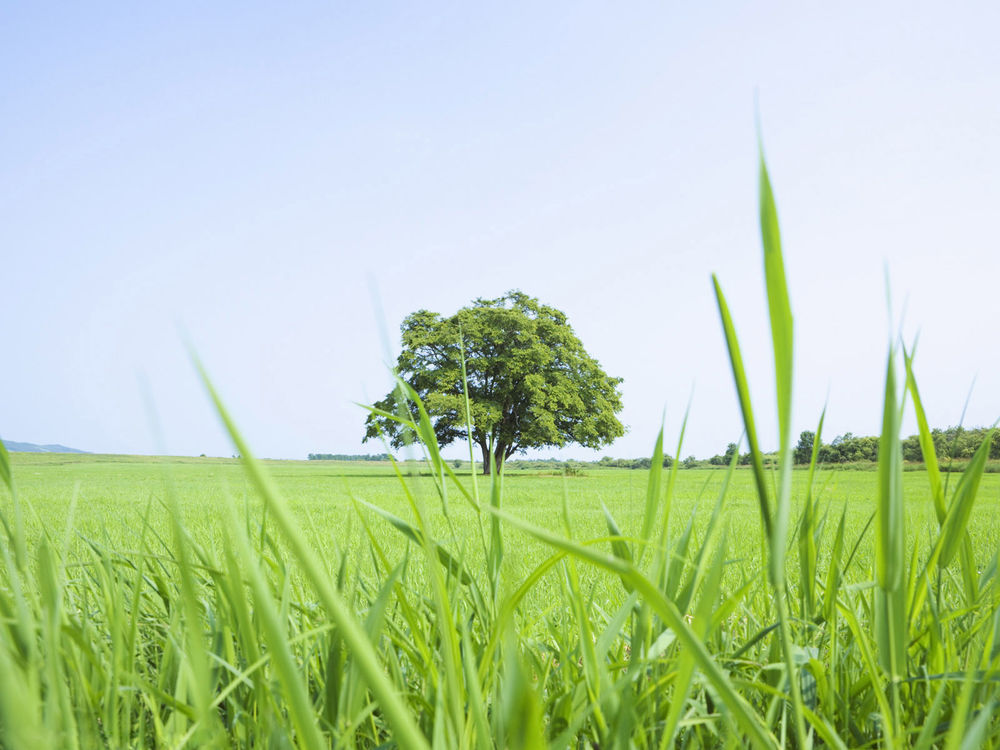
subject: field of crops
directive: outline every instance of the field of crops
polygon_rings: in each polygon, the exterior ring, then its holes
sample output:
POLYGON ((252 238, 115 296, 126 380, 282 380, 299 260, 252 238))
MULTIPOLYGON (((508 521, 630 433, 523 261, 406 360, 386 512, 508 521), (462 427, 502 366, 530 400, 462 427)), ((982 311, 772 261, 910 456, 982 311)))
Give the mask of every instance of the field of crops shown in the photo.
MULTIPOLYGON (((71 550, 81 554, 92 540, 113 550, 128 550, 144 526, 164 540, 171 539, 171 507, 177 507, 187 533, 210 551, 219 549, 227 528, 225 504, 232 501, 253 526, 262 523, 263 503, 238 459, 146 457, 26 453, 11 455, 20 498, 32 507, 24 520, 29 538, 35 540, 42 528, 63 532, 72 521, 71 550)), ((371 531, 393 558, 403 555, 411 541, 352 501, 364 501, 404 518, 410 517, 409 501, 394 468, 387 463, 292 461, 262 461, 296 518, 321 547, 331 547, 367 575, 374 569, 363 519, 370 519, 371 531)), ((564 498, 575 538, 596 539, 609 535, 602 502, 626 535, 641 526, 646 500, 648 471, 595 468, 567 478, 555 472, 516 472, 504 476, 504 508, 524 520, 557 533, 563 529, 562 511, 564 498)), ((479 517, 468 503, 457 498, 449 503, 450 523, 446 523, 432 476, 424 463, 401 464, 400 471, 414 496, 428 507, 427 522, 438 540, 466 554, 470 569, 484 564, 482 545, 470 544, 479 517)), ((877 472, 836 468, 819 471, 814 481, 819 509, 836 522, 844 512, 848 538, 860 536, 876 510, 877 472)), ((749 559, 759 567, 761 523, 752 472, 740 466, 729 479, 723 507, 730 538, 729 558, 749 559)), ((728 473, 718 469, 679 470, 672 494, 677 526, 693 518, 693 534, 700 540, 728 473)), ((1000 474, 984 474, 970 521, 979 568, 984 568, 1000 544, 1000 474)), ((903 488, 911 543, 919 544, 920 530, 935 524, 927 477, 924 471, 906 471, 903 488)), ((548 546, 514 527, 505 530, 518 554, 504 558, 505 573, 514 581, 547 557, 548 546)), ((462 484, 470 493, 477 482, 483 495, 489 491, 490 477, 471 477, 467 469, 459 473, 462 484)), ((799 513, 808 474, 796 470, 793 505, 799 513)), ((860 581, 872 563, 871 538, 858 551, 860 581)), ((797 577, 797 546, 790 545, 789 578, 797 577)), ((595 570, 583 568, 580 575, 600 576, 595 570)))
MULTIPOLYGON (((463 476, 445 482, 447 514, 436 480, 425 470, 398 477, 391 466, 324 462, 261 462, 309 553, 289 542, 282 522, 267 513, 259 485, 237 460, 13 454, 11 465, 23 515, 23 548, 19 553, 9 494, 4 495, 6 581, 3 593, 3 747, 246 744, 260 743, 310 747, 432 743, 441 746, 663 746, 795 744, 752 471, 680 470, 670 488, 671 522, 664 532, 671 555, 660 562, 664 612, 645 601, 631 576, 658 556, 640 544, 647 501, 647 472, 596 469, 575 477, 529 474, 504 477, 501 510, 524 522, 499 522, 474 509, 457 485, 488 503, 491 478, 463 476), (366 663, 327 609, 323 587, 370 647, 366 663), (668 619, 672 613, 698 639, 717 671, 712 675, 668 619), (388 712, 367 669, 376 670, 405 720, 388 712), (406 534, 364 502, 407 520, 406 534), (415 532, 418 507, 429 537, 415 532), (578 549, 543 536, 577 539, 578 549), (611 540, 611 518, 625 542, 611 540)), ((971 723, 986 735, 998 729, 988 717, 994 690, 996 552, 1000 539, 1000 475, 984 475, 969 523, 977 579, 968 593, 955 566, 931 572, 924 602, 911 620, 905 679, 894 685, 877 666, 877 647, 868 628, 875 611, 873 516, 877 507, 878 473, 820 470, 815 474, 817 580, 800 587, 800 543, 790 542, 787 590, 809 741, 833 745, 878 744, 889 722, 899 721, 898 744, 942 745, 957 718, 964 738, 971 723), (927 616, 946 609, 936 626, 927 616)), ((903 489, 908 545, 918 562, 929 553, 937 525, 927 472, 906 472, 903 489)), ((793 472, 793 515, 800 518, 809 474, 793 472)))

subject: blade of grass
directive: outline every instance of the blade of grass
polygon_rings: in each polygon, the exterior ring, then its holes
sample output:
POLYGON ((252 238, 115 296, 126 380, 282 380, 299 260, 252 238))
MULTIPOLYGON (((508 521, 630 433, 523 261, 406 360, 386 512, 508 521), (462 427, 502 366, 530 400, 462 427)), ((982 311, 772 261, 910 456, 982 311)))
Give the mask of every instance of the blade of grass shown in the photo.
POLYGON ((746 375, 736 332, 726 300, 717 277, 713 273, 712 280, 729 355, 749 448, 763 527, 767 538, 772 539, 772 515, 770 503, 770 493, 759 446, 746 375))
POLYGON ((640 553, 640 558, 644 555, 647 546, 646 542, 650 539, 657 512, 659 506, 663 459, 663 426, 661 425, 655 445, 647 483, 647 493, 642 526, 641 537, 644 543, 640 553))
POLYGON ((913 403, 918 426, 918 439, 931 490, 932 498, 939 523, 943 523, 947 512, 936 452, 932 434, 928 423, 913 371, 913 354, 907 351, 904 346, 903 354, 906 370, 906 384, 913 403))
POLYGON ((779 476, 771 553, 772 565, 784 580, 784 552, 788 526, 791 485, 792 448, 791 441, 791 410, 793 367, 793 319, 789 303, 776 206, 762 146, 759 145, 759 202, 761 233, 764 253, 764 266, 775 369, 775 381, 779 434, 779 476))
POLYGON ((284 536, 292 552, 302 567, 305 576, 319 596, 328 614, 337 626, 377 699, 400 744, 422 750, 429 747, 426 740, 379 663, 376 652, 350 608, 331 584, 324 568, 315 551, 306 545, 303 536, 276 486, 253 456, 248 445, 240 434, 200 362, 195 358, 197 370, 221 419, 240 455, 246 470, 284 536))
POLYGON ((791 423, 794 325, 788 295, 776 206, 761 141, 758 139, 759 161, 759 206, 765 277, 775 370, 775 382, 779 435, 778 481, 770 545, 769 566, 778 614, 785 665, 791 689, 796 735, 799 745, 804 748, 809 741, 806 736, 800 685, 793 654, 793 644, 784 596, 785 586, 785 556, 790 514, 792 455, 791 423))
POLYGON ((883 417, 878 459, 878 496, 876 518, 877 535, 876 540, 876 571, 880 588, 887 592, 896 591, 902 583, 905 568, 904 549, 904 537, 899 436, 900 413, 897 404, 897 394, 894 363, 895 353, 890 349, 886 370, 883 417))
POLYGON ((817 572, 816 517, 816 501, 813 495, 814 477, 821 440, 826 408, 823 409, 814 437, 806 484, 806 494, 802 518, 799 529, 800 588, 803 596, 802 609, 802 616, 807 619, 812 617, 816 603, 817 572))
POLYGON ((892 712, 888 718, 892 723, 885 728, 890 737, 898 737, 902 728, 902 712, 899 682, 905 675, 907 634, 906 605, 907 593, 903 585, 906 570, 905 537, 902 485, 902 462, 900 436, 901 404, 897 392, 895 369, 895 348, 890 345, 886 368, 883 416, 878 459, 878 493, 876 509, 876 575, 878 586, 875 592, 874 627, 880 665, 890 678, 892 712))
POLYGON ((0 518, 4 523, 5 529, 13 545, 15 562, 19 568, 23 568, 27 561, 26 537, 24 531, 23 515, 17 492, 8 452, 0 439, 0 479, 11 495, 14 520, 13 530, 8 525, 4 514, 0 513, 0 518))
MULTIPOLYGON (((491 592, 495 601, 499 592, 501 579, 501 569, 504 553, 502 529, 499 520, 496 516, 490 516, 490 543, 487 558, 487 564, 490 580, 491 592)), ((497 472, 495 468, 495 460, 491 451, 491 486, 490 503, 492 507, 499 509, 502 501, 503 471, 497 472)))
POLYGON ((970 515, 986 465, 995 428, 989 431, 961 476, 943 524, 941 531, 944 541, 939 563, 940 567, 946 567, 954 556, 964 538, 970 515))
POLYGON ((302 676, 288 643, 288 633, 281 623, 282 618, 252 550, 250 542, 243 533, 234 508, 231 502, 226 502, 226 510, 237 557, 242 560, 242 568, 254 595, 254 613, 269 648, 268 652, 283 687, 298 740, 305 748, 325 748, 326 743, 316 721, 317 717, 302 676))
POLYGON ((426 543, 430 544, 440 563, 459 579, 464 584, 470 584, 474 579, 465 569, 464 565, 440 544, 431 540, 425 540, 423 532, 386 510, 358 498, 356 502, 385 519, 405 536, 421 546, 426 543))

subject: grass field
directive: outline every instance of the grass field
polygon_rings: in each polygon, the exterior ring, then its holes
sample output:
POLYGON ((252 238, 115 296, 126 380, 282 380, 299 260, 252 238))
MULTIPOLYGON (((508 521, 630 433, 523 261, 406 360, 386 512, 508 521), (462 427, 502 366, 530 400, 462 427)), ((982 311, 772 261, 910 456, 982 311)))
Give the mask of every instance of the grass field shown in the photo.
MULTIPOLYGON (((503 524, 500 566, 492 576, 489 522, 461 497, 457 483, 488 497, 490 477, 457 476, 445 514, 436 480, 425 469, 399 477, 389 464, 261 461, 329 579, 365 624, 379 660, 422 735, 438 746, 637 746, 794 745, 776 637, 774 603, 767 585, 767 557, 752 470, 683 470, 675 473, 667 544, 679 564, 664 563, 661 585, 762 722, 756 741, 725 707, 725 696, 688 660, 675 632, 644 607, 619 572, 560 555, 529 529, 503 524), (476 582, 464 584, 444 566, 425 567, 429 551, 360 503, 367 502, 414 523, 414 508, 421 508, 426 530, 476 582), (476 652, 475 664, 448 666, 434 600, 435 581, 451 615, 470 618, 458 632, 458 659, 476 652), (477 719, 468 699, 459 700, 450 729, 443 717, 448 669, 467 691, 472 671, 480 675, 484 714, 477 719)), ((239 460, 33 454, 13 454, 10 462, 24 514, 25 576, 35 584, 21 605, 33 611, 43 648, 18 652, 18 585, 5 589, 6 661, 19 665, 35 693, 3 693, 3 747, 120 745, 177 746, 276 744, 299 746, 376 746, 399 736, 323 608, 307 570, 269 520, 259 488, 239 460), (223 585, 227 565, 255 565, 263 578, 234 590, 223 585), (45 600, 45 557, 63 569, 56 613, 45 600), (60 646, 45 642, 45 616, 59 616, 60 646), (247 545, 241 563, 234 552, 234 511, 247 545), (287 642, 287 673, 271 662, 279 639, 287 642), (63 708, 52 707, 54 680, 64 684, 63 708), (194 610, 170 606, 187 595, 198 603, 194 610), (289 705, 298 679, 301 717, 289 705), (310 716, 316 733, 311 743, 302 725, 310 716), (204 679, 211 689, 201 696, 191 681, 204 679), (270 633, 260 611, 274 615, 270 633)), ((789 543, 787 586, 808 714, 828 736, 807 729, 810 743, 853 746, 884 742, 888 687, 871 679, 873 645, 840 621, 821 584, 811 605, 799 584, 800 544, 789 543)), ((503 510, 537 528, 587 542, 594 552, 612 553, 607 513, 617 522, 628 548, 621 557, 639 556, 649 474, 633 470, 596 469, 575 477, 520 473, 503 478, 503 510)), ((821 580, 833 564, 844 615, 872 620, 875 603, 875 516, 879 491, 876 471, 819 471, 813 479, 819 517, 815 564, 821 580)), ((921 647, 900 722, 897 745, 916 745, 928 717, 937 720, 924 746, 941 746, 968 685, 947 664, 971 668, 985 647, 995 652, 993 618, 959 606, 942 628, 935 670, 931 650, 921 647)), ((996 610, 995 552, 1000 544, 1000 475, 984 475, 969 523, 980 607, 996 610)), ((938 526, 926 471, 902 474, 907 549, 929 551, 938 526)), ((992 674, 969 691, 963 727, 982 718, 995 693, 992 674)), ((946 570, 927 600, 961 600, 962 584, 946 570)), ((809 473, 793 472, 793 516, 801 517, 809 473)), ((935 638, 920 617, 914 644, 935 638)), ((993 720, 981 723, 982 740, 998 730, 993 720)), ((8 545, 8 578, 19 569, 8 545)), ((5 690, 22 683, 8 670, 5 690)))
MULTIPOLYGON (((259 522, 263 503, 238 459, 21 453, 11 455, 21 498, 31 504, 37 519, 28 514, 26 526, 34 539, 40 528, 64 529, 74 496, 75 547, 81 550, 84 538, 100 541, 113 549, 126 549, 147 516, 151 529, 166 539, 172 531, 167 491, 172 487, 183 521, 194 540, 211 549, 218 547, 226 526, 223 505, 227 496, 259 522)), ((364 512, 354 507, 352 498, 366 501, 402 517, 408 514, 408 502, 393 467, 386 462, 262 461, 302 526, 349 556, 362 570, 369 562, 367 541, 360 520, 364 512)), ((640 526, 646 499, 647 471, 594 468, 577 477, 530 471, 505 475, 504 507, 529 522, 557 532, 563 528, 561 505, 565 493, 574 535, 581 539, 607 537, 607 524, 600 504, 604 503, 623 530, 640 526)), ((859 535, 876 510, 877 474, 871 471, 820 470, 815 480, 819 506, 835 518, 845 511, 848 537, 859 535)), ((726 475, 724 469, 679 470, 672 508, 681 521, 693 515, 695 534, 703 531, 726 475)), ((726 494, 724 510, 738 549, 759 547, 760 517, 752 473, 743 466, 734 472, 726 494)), ((979 498, 971 517, 978 567, 983 570, 1000 544, 1000 475, 984 473, 979 498)), ((926 472, 906 471, 903 484, 910 546, 936 525, 926 472)), ((545 544, 511 529, 518 538, 518 558, 504 560, 514 577, 540 561, 548 551, 545 544)), ((423 463, 401 467, 413 492, 432 508, 440 505, 432 477, 423 463)), ((455 540, 467 539, 477 516, 466 503, 451 503, 455 540)), ((409 540, 375 523, 377 533, 393 555, 402 553, 409 540)), ((438 537, 447 539, 452 533, 441 517, 428 518, 438 537)), ((794 498, 801 501, 808 473, 796 470, 794 498)), ((859 550, 859 560, 871 564, 871 544, 859 550)), ((469 548, 474 567, 482 563, 482 549, 469 548)), ((797 550, 792 544, 789 572, 796 571, 797 550)), ((467 470, 459 475, 471 491, 473 479, 467 470)), ((482 493, 487 491, 490 478, 478 476, 482 493)))

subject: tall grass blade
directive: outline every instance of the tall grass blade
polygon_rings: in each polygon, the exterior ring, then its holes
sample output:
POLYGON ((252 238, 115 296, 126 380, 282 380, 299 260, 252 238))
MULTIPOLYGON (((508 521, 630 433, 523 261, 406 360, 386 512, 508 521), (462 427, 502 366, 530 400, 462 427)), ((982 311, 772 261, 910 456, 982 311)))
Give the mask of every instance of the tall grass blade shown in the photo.
MULTIPOLYGON (((631 550, 622 535, 617 523, 613 517, 610 511, 605 504, 601 501, 601 508, 604 515, 610 537, 610 541, 613 554, 620 559, 628 563, 633 563, 633 556, 631 550)), ((621 579, 627 591, 632 592, 631 584, 625 579, 621 579)))
POLYGON ((334 622, 368 682, 400 744, 421 750, 429 746, 393 685, 385 674, 373 646, 368 640, 360 624, 355 618, 351 609, 332 585, 325 569, 315 552, 306 545, 302 533, 273 482, 253 456, 248 445, 240 434, 201 364, 195 359, 196 367, 214 405, 241 457, 247 472, 284 536, 289 547, 302 567, 303 573, 318 595, 328 614, 334 622))
MULTIPOLYGON (((817 572, 817 533, 816 500, 813 495, 814 478, 821 441, 825 412, 824 407, 814 437, 806 483, 806 494, 801 522, 799 528, 800 586, 803 598, 802 606, 804 618, 812 617, 816 604, 817 572)), ((835 567, 836 557, 830 566, 835 567)))
POLYGON ((2 440, 0 440, 0 481, 9 491, 13 492, 13 477, 10 464, 9 454, 2 440))
MULTIPOLYGON (((712 613, 719 599, 727 540, 723 530, 721 542, 716 543, 712 538, 706 539, 706 547, 711 547, 711 563, 702 563, 699 568, 707 568, 699 599, 692 617, 691 626, 694 635, 703 641, 707 638, 712 621, 712 613)), ((678 725, 690 691, 695 665, 694 656, 686 649, 680 655, 671 703, 665 723, 661 747, 667 747, 675 741, 678 725)))
POLYGON ((957 486, 941 530, 943 541, 939 564, 943 569, 950 563, 965 537, 968 521, 977 495, 980 482, 985 470, 995 428, 987 433, 986 437, 971 459, 957 486))
POLYGON ((243 569, 254 595, 254 613, 268 645, 268 652, 275 667, 286 695, 297 738, 302 747, 319 750, 327 745, 317 724, 317 715, 309 697, 307 689, 288 643, 287 630, 281 625, 282 617, 256 560, 249 541, 243 533, 231 502, 226 507, 233 534, 232 538, 235 543, 237 556, 243 561, 243 569))
POLYGON ((9 454, 2 440, 0 440, 0 480, 10 493, 13 503, 14 526, 11 530, 4 513, 0 513, 0 519, 3 523, 5 531, 13 544, 15 562, 19 568, 23 568, 27 561, 26 536, 25 538, 23 515, 16 488, 10 462, 9 454))
POLYGON ((357 502, 383 518, 405 536, 421 546, 429 545, 440 562, 446 568, 464 584, 472 583, 473 577, 466 571, 465 566, 439 543, 425 538, 425 534, 415 527, 386 510, 358 498, 357 502))
POLYGON ((509 643, 504 647, 505 657, 503 676, 503 690, 495 715, 497 723, 495 735, 498 739, 498 747, 521 748, 525 750, 543 750, 547 745, 545 738, 540 700, 522 664, 514 638, 510 636, 509 643))
POLYGON ((761 233, 764 252, 764 265, 775 365, 776 389, 781 444, 790 443, 792 379, 793 373, 793 320, 790 307, 786 282, 776 206, 762 146, 759 153, 759 202, 761 233))
POLYGON ((886 729, 888 738, 898 737, 901 727, 901 714, 899 681, 905 675, 907 635, 906 606, 907 593, 903 585, 906 570, 905 539, 902 482, 902 462, 900 436, 901 406, 898 396, 895 372, 895 349, 890 346, 886 370, 882 431, 879 444, 878 467, 878 493, 876 511, 876 576, 878 584, 875 594, 874 626, 880 666, 891 677, 891 711, 886 729))
POLYGON ((907 351, 904 346, 903 354, 906 370, 906 384, 913 403, 918 426, 918 439, 924 464, 930 485, 932 498, 939 523, 943 523, 947 512, 937 456, 933 439, 914 374, 913 367, 913 354, 907 351))
POLYGON ((760 206, 761 233, 764 255, 764 267, 775 367, 775 382, 779 429, 779 478, 776 494, 776 504, 772 509, 757 436, 747 381, 737 338, 729 309, 716 276, 712 277, 748 441, 768 548, 768 567, 769 577, 775 596, 786 674, 790 682, 796 739, 802 747, 807 743, 799 684, 792 654, 793 649, 785 602, 785 551, 790 512, 791 478, 791 407, 793 364, 793 322, 788 297, 775 202, 761 146, 759 150, 760 206))
POLYGON ((775 370, 775 381, 779 434, 779 478, 774 516, 773 539, 770 550, 774 580, 784 580, 784 555, 790 512, 792 454, 791 433, 792 382, 793 376, 793 319, 790 307, 786 282, 776 206, 762 146, 759 150, 759 202, 761 233, 764 255, 764 266, 775 370))
POLYGON ((761 515, 766 537, 771 540, 773 526, 769 487, 763 464, 762 454, 759 447, 752 407, 746 375, 738 340, 726 300, 716 275, 712 274, 712 280, 727 346, 745 428, 760 508, 761 515))
POLYGON ((648 478, 646 499, 641 534, 644 545, 640 553, 640 558, 645 554, 646 544, 651 536, 660 500, 661 481, 663 466, 663 426, 661 425, 655 445, 648 478))
POLYGON ((996 699, 990 699, 985 706, 981 708, 976 716, 966 730, 960 746, 960 750, 978 750, 993 744, 986 741, 987 732, 994 717, 994 712, 996 705, 996 699))
POLYGON ((897 401, 894 361, 894 352, 890 350, 886 370, 882 431, 879 445, 878 478, 878 495, 876 517, 877 536, 876 555, 876 570, 879 586, 886 592, 898 590, 902 581, 904 569, 904 537, 899 436, 900 416, 897 401))
MULTIPOLYGON (((490 515, 490 541, 487 558, 487 562, 491 591, 495 600, 499 592, 501 579, 501 570, 504 554, 503 536, 500 521, 495 515, 490 515)), ((502 501, 503 473, 495 470, 495 460, 491 451, 491 486, 490 503, 493 508, 500 509, 502 501)))
POLYGON ((473 437, 474 433, 474 427, 468 388, 468 380, 464 342, 464 336, 459 322, 459 335, 458 339, 461 365, 461 373, 463 392, 463 399, 465 410, 465 417, 466 433, 470 457, 473 493, 477 506, 479 502, 479 493, 473 437))
POLYGON ((660 581, 664 580, 668 559, 667 548, 673 499, 683 446, 686 427, 691 405, 689 400, 680 428, 675 456, 668 474, 667 484, 664 496, 664 507, 661 520, 659 538, 653 561, 652 579, 660 581))

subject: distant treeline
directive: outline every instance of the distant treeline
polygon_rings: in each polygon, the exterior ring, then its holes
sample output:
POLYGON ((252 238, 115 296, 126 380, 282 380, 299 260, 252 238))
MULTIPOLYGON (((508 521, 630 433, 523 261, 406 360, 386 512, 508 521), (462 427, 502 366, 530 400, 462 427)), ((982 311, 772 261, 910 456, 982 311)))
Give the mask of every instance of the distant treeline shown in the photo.
MULTIPOLYGON (((620 458, 605 456, 596 461, 563 460, 554 458, 540 459, 511 459, 506 462, 507 470, 549 471, 559 473, 577 474, 588 468, 598 467, 649 470, 652 462, 650 457, 620 458)), ((851 432, 836 437, 829 443, 821 443, 817 457, 818 464, 863 464, 877 462, 879 441, 878 436, 856 436, 851 432)), ((949 427, 945 429, 932 429, 931 433, 938 459, 943 463, 953 459, 963 462, 970 459, 986 438, 990 428, 979 427, 973 428, 949 427)), ((714 466, 728 466, 738 448, 737 443, 729 443, 724 452, 704 459, 689 456, 680 461, 680 468, 694 468, 714 466)), ((360 455, 330 454, 309 454, 309 460, 370 461, 389 461, 391 455, 383 453, 360 455)), ((809 464, 814 438, 813 431, 803 431, 793 452, 794 464, 809 464)), ((900 442, 904 461, 914 463, 924 462, 918 435, 912 435, 900 442)), ((989 459, 1000 459, 1000 430, 992 437, 989 459)), ((777 452, 763 453, 763 464, 768 465, 777 464, 777 452)), ((750 465, 751 457, 748 451, 736 456, 737 465, 750 465)), ((662 467, 669 468, 674 464, 674 458, 664 454, 662 467)), ((458 459, 452 461, 456 469, 468 465, 468 460, 458 459)))
MULTIPOLYGON (((851 432, 836 437, 829 443, 821 443, 817 456, 818 464, 863 464, 877 461, 879 440, 878 436, 856 436, 851 432)), ((939 462, 954 460, 966 462, 983 443, 990 429, 982 427, 971 428, 949 427, 945 429, 932 429, 931 434, 939 462)), ((507 469, 526 469, 557 468, 575 473, 589 466, 648 470, 651 465, 650 457, 630 458, 616 458, 605 456, 598 461, 586 462, 551 459, 528 461, 524 460, 508 461, 507 469)), ((729 443, 724 452, 705 459, 689 456, 680 462, 681 468, 695 468, 711 466, 727 466, 738 451, 737 443, 729 443)), ((815 435, 810 431, 803 431, 792 455, 796 464, 809 464, 815 435)), ((924 462, 918 435, 912 435, 900 442, 904 461, 914 463, 924 462)), ((989 459, 1000 459, 1000 430, 992 438, 989 454, 989 459)), ((736 455, 737 465, 750 465, 751 457, 749 452, 736 455)), ((763 453, 763 464, 777 464, 777 452, 763 453)), ((665 468, 672 466, 674 459, 666 454, 662 462, 665 468)))
MULTIPOLYGON (((606 467, 636 469, 650 469, 653 460, 649 457, 635 458, 631 459, 625 458, 613 458, 609 456, 603 456, 598 463, 599 466, 606 467)), ((672 467, 673 459, 670 455, 664 455, 662 464, 664 468, 672 467)))
MULTIPOLYGON (((580 469, 590 466, 598 466, 606 468, 649 469, 652 463, 651 457, 631 458, 614 458, 606 456, 597 461, 592 462, 573 460, 563 460, 554 458, 542 459, 518 459, 508 460, 505 465, 507 469, 523 469, 527 470, 536 469, 580 469)), ((664 456, 663 466, 669 468, 674 460, 669 456, 664 456)))
POLYGON ((377 454, 326 454, 310 453, 307 460, 325 460, 348 461, 389 461, 391 458, 390 454, 385 453, 377 454))
MULTIPOLYGON (((936 455, 940 461, 971 458, 985 440, 990 430, 984 427, 966 428, 952 426, 945 429, 936 428, 931 430, 936 455)), ((851 432, 835 437, 830 444, 821 443, 817 455, 817 461, 824 464, 866 461, 877 461, 879 438, 874 436, 854 436, 851 432)), ((812 431, 803 431, 794 452, 794 463, 803 464, 809 463, 815 435, 812 431)), ((911 435, 902 441, 903 460, 911 462, 923 462, 923 455, 917 435, 911 435)), ((1000 432, 995 432, 991 441, 988 458, 1000 460, 1000 432)))

